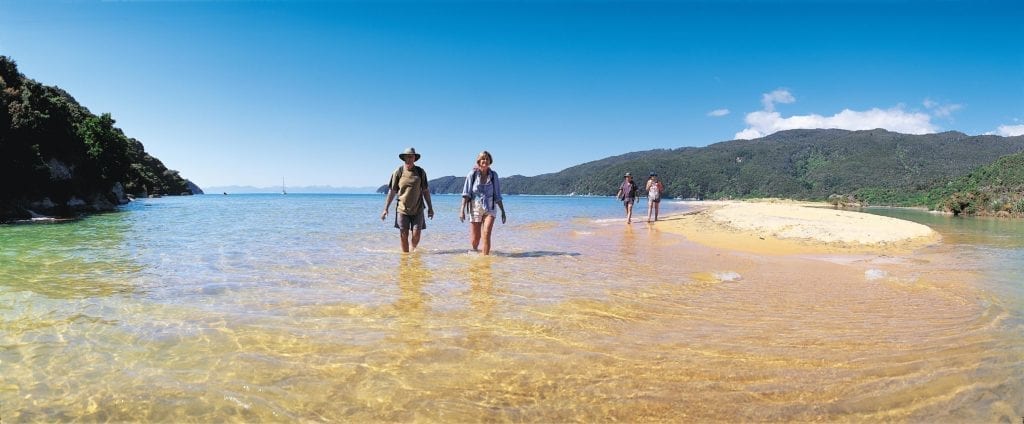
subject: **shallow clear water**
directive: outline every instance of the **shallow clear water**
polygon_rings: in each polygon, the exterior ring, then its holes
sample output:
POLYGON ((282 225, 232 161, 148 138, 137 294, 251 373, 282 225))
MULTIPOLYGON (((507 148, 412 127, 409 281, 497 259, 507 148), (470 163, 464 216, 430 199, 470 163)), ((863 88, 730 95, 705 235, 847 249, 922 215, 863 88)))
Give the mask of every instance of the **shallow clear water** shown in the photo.
MULTIPOLYGON (((457 218, 458 197, 434 196, 436 212, 416 253, 401 255, 395 229, 378 219, 383 195, 210 195, 141 200, 120 211, 62 225, 0 226, 0 419, 14 421, 225 421, 461 421, 913 420, 1016 421, 1024 412, 1024 294, 1021 290, 1024 223, 951 220, 915 212, 871 210, 929 224, 943 235, 945 243, 908 256, 768 257, 709 250, 646 224, 624 225, 620 205, 612 198, 508 196, 509 224, 496 224, 492 258, 468 253, 468 230, 457 218)), ((664 204, 665 212, 686 210, 687 205, 664 204)))

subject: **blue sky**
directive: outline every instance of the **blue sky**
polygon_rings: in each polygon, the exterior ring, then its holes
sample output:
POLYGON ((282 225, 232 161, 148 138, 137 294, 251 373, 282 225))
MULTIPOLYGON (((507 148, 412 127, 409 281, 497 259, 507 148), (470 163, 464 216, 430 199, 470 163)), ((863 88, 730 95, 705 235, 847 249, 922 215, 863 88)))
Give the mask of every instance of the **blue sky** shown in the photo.
POLYGON ((149 152, 202 187, 230 185, 279 186, 283 177, 288 185, 378 186, 399 163, 396 155, 408 146, 415 146, 430 177, 467 174, 478 151, 491 150, 498 173, 530 175, 555 172, 573 165, 631 151, 705 145, 736 138, 751 138, 788 128, 823 127, 856 129, 880 127, 911 134, 957 130, 970 134, 1024 135, 1024 7, 1012 1, 770 1, 766 0, 622 2, 610 1, 385 1, 0 1, 0 54, 13 58, 26 76, 65 89, 94 113, 110 112, 127 135, 141 140, 149 152))

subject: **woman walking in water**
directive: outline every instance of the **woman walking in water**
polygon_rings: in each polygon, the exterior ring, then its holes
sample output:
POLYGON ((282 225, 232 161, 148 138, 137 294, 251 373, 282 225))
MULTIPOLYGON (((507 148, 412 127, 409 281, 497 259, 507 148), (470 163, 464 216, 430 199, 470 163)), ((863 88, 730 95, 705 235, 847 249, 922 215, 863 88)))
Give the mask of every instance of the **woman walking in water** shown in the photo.
POLYGON ((500 209, 502 225, 506 222, 506 214, 503 206, 499 178, 496 172, 489 168, 493 162, 492 155, 487 151, 483 151, 478 155, 475 168, 467 175, 462 193, 462 202, 460 210, 460 221, 464 222, 468 208, 470 215, 470 239, 473 250, 478 251, 483 240, 482 254, 489 255, 491 246, 491 236, 497 210, 500 209))
POLYGON ((648 195, 648 205, 647 222, 652 222, 652 211, 654 221, 658 220, 660 201, 661 196, 664 191, 664 187, 662 183, 659 179, 657 173, 651 172, 648 180, 646 184, 646 188, 648 195))

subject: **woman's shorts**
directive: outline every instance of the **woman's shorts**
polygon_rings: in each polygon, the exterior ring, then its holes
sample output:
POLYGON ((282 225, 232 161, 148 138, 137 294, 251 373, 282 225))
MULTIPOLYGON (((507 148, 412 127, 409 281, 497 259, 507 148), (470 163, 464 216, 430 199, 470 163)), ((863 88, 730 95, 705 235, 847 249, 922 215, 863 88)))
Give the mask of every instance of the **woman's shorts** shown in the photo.
POLYGON ((495 218, 496 214, 494 209, 487 209, 482 200, 478 199, 473 202, 473 204, 470 222, 475 223, 482 223, 485 217, 489 215, 495 218))

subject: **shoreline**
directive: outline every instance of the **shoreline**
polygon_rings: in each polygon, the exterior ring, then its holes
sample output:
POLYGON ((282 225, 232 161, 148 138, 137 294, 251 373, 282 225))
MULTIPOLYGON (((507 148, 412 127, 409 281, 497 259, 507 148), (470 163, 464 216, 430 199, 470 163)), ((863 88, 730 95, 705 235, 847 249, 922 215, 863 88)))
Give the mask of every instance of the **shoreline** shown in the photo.
POLYGON ((714 248, 769 255, 848 253, 906 253, 939 243, 942 236, 925 225, 889 217, 833 208, 824 204, 788 200, 766 199, 746 201, 702 201, 693 211, 668 215, 651 224, 664 231, 681 235, 693 242, 714 248))

